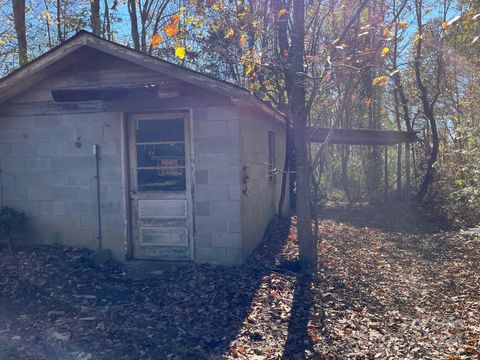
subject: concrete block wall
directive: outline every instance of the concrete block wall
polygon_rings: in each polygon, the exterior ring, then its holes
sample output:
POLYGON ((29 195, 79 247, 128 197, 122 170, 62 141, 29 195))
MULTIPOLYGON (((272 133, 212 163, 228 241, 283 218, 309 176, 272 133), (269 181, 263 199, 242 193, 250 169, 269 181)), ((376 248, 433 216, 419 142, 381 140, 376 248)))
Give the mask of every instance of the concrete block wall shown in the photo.
POLYGON ((242 261, 240 188, 241 176, 240 172, 241 166, 239 147, 239 109, 232 106, 210 106, 193 109, 193 131, 195 175, 195 260, 200 262, 238 264, 242 261))
MULTIPOLYGON (((272 130, 275 135, 275 166, 282 170, 285 157, 285 132, 284 125, 280 122, 262 118, 257 114, 249 111, 243 110, 241 115, 242 119, 240 123, 240 146, 242 166, 246 166, 248 180, 246 185, 247 193, 241 195, 241 206, 242 256, 245 260, 262 239, 268 223, 276 214, 281 188, 281 174, 275 174, 273 181, 269 181, 268 162, 268 132, 272 130)), ((288 200, 285 205, 288 209, 288 200)))
POLYGON ((122 181, 121 134, 121 113, 112 113, 0 117, 0 165, 3 181, 4 203, 26 213, 30 221, 30 239, 37 242, 58 243, 69 246, 85 246, 93 249, 97 248, 96 231, 97 231, 95 161, 92 151, 92 144, 99 144, 102 224, 103 246, 111 249, 116 259, 123 259, 125 255, 125 214, 122 181))

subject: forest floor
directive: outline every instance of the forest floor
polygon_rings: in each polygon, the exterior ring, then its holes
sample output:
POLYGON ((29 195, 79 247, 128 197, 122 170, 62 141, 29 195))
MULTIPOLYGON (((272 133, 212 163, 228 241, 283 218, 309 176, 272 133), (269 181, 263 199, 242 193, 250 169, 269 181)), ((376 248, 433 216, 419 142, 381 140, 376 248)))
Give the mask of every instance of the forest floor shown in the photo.
POLYGON ((0 254, 0 359, 73 359, 78 360, 101 359, 439 359, 447 360, 480 359, 480 242, 458 232, 442 230, 441 223, 429 218, 417 208, 402 205, 323 209, 320 223, 319 268, 315 276, 300 275, 296 259, 298 252, 294 222, 278 221, 272 223, 265 242, 256 250, 244 267, 168 265, 145 279, 132 279, 127 269, 113 262, 99 268, 92 267, 87 260, 87 250, 47 246, 0 254))

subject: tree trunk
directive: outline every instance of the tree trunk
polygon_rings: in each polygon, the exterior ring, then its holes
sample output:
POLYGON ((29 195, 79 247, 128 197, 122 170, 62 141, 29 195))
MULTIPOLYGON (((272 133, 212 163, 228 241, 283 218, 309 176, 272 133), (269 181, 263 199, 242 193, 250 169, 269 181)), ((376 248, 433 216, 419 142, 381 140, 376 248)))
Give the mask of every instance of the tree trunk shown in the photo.
POLYGON ((25 65, 28 61, 27 48, 26 29, 25 16, 25 0, 12 0, 12 4, 14 20, 15 29, 17 37, 18 46, 19 62, 21 66, 25 65))
POLYGON ((305 37, 304 29, 305 23, 305 6, 304 1, 294 1, 292 8, 291 48, 290 61, 290 65, 287 71, 287 88, 289 100, 289 108, 293 124, 293 136, 295 144, 296 177, 297 197, 297 226, 299 246, 300 262, 303 268, 308 271, 314 270, 316 262, 316 242, 312 235, 312 231, 310 201, 310 173, 307 140, 307 118, 305 81, 304 78, 304 57, 305 47, 304 43, 305 37))
POLYGON ((349 184, 348 175, 348 160, 349 156, 348 145, 341 145, 341 158, 342 180, 342 184, 348 203, 350 204, 352 200, 351 199, 349 184))
POLYGON ((62 11, 61 4, 62 6, 61 0, 57 0, 57 17, 56 21, 57 29, 57 39, 59 44, 63 43, 64 39, 62 28, 62 11))
MULTIPOLYGON (((436 120, 434 113, 434 109, 435 99, 430 104, 429 99, 429 95, 427 87, 424 85, 421 74, 421 65, 422 47, 423 41, 422 37, 423 33, 422 14, 422 0, 415 2, 417 19, 418 33, 418 38, 414 60, 414 65, 416 85, 419 91, 420 97, 422 104, 424 114, 427 119, 430 126, 432 141, 432 147, 430 157, 427 164, 426 172, 416 196, 417 201, 422 201, 427 193, 430 186, 433 181, 435 172, 434 165, 437 161, 439 149, 439 138, 436 120)), ((440 64, 437 76, 437 78, 441 76, 440 64)))
POLYGON ((107 40, 112 41, 111 32, 110 17, 108 4, 108 0, 104 0, 104 21, 103 32, 105 37, 106 35, 107 40))
POLYGON ((100 8, 100 0, 90 0, 91 8, 91 17, 90 15, 92 32, 100 37, 101 33, 101 29, 100 8))
POLYGON ((131 32, 134 48, 136 50, 140 50, 140 43, 138 27, 137 13, 136 4, 136 0, 128 0, 128 10, 130 18, 131 32))
POLYGON ((286 133, 286 144, 285 159, 284 163, 282 176, 281 191, 279 200, 278 205, 278 215, 283 217, 283 211, 285 200, 287 188, 287 183, 289 171, 290 165, 289 167, 290 162, 291 152, 291 143, 290 139, 291 137, 290 120, 287 116, 285 127, 286 133))

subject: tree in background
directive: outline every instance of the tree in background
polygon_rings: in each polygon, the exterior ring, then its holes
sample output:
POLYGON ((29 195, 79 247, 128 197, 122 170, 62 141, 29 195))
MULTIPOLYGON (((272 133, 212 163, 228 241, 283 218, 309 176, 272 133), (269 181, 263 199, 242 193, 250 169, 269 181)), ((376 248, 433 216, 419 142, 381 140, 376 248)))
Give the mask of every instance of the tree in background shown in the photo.
POLYGON ((25 0, 12 0, 12 5, 14 21, 16 34, 18 45, 18 53, 19 61, 20 65, 24 65, 28 62, 27 43, 26 31, 25 14, 26 7, 25 6, 25 0))

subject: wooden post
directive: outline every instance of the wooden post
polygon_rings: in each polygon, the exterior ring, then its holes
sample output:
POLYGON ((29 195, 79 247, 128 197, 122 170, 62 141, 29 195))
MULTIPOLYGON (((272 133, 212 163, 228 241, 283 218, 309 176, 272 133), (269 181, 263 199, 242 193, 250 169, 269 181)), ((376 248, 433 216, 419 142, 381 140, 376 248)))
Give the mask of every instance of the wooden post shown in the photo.
POLYGON ((410 158, 410 143, 407 141, 405 144, 405 153, 406 173, 406 177, 405 194, 408 198, 409 195, 411 182, 411 177, 410 158))
POLYGON ((385 202, 388 198, 388 189, 389 185, 388 172, 388 147, 389 146, 385 145, 384 152, 384 172, 385 190, 384 188, 385 196, 385 202))
POLYGON ((402 145, 400 142, 397 147, 397 162, 396 183, 396 187, 397 197, 401 197, 402 183, 402 145))

